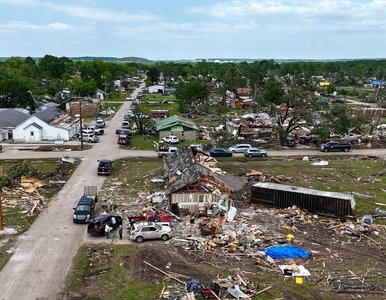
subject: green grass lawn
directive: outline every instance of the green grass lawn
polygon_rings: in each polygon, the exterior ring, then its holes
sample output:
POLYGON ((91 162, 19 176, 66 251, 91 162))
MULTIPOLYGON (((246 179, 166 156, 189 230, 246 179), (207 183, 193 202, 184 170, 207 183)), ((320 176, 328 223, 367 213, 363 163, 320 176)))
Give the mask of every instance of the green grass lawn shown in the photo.
POLYGON ((150 115, 151 110, 169 110, 169 115, 171 116, 175 115, 182 116, 184 114, 178 111, 179 106, 174 95, 164 96, 163 96, 159 94, 144 94, 142 97, 140 106, 140 111, 145 114, 150 115), (159 102, 166 100, 168 103, 163 104, 159 102))
POLYGON ((157 299, 159 294, 162 289, 162 285, 151 282, 133 280, 132 275, 137 271, 124 262, 135 250, 136 246, 132 245, 85 244, 79 249, 78 254, 75 258, 73 263, 74 267, 71 273, 67 279, 67 285, 66 292, 72 295, 79 295, 85 299, 117 299, 138 300, 157 299))

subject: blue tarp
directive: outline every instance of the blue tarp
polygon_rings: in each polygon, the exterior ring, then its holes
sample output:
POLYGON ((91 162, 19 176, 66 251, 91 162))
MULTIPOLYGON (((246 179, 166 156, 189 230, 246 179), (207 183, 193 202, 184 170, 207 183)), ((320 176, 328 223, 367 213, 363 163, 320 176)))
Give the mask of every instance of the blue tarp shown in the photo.
POLYGON ((298 246, 294 246, 284 245, 282 246, 276 246, 263 249, 261 250, 265 251, 267 257, 268 256, 269 256, 274 259, 297 258, 300 257, 300 258, 304 258, 304 259, 309 257, 309 253, 300 247, 298 246))

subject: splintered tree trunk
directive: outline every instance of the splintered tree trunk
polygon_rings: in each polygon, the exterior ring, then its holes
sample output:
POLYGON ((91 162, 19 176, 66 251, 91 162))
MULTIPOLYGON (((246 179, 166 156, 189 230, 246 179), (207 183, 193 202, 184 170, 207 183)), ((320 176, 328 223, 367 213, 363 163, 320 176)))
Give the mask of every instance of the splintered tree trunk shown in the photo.
POLYGON ((222 101, 221 105, 225 107, 226 105, 226 91, 227 90, 223 91, 222 96, 222 101))

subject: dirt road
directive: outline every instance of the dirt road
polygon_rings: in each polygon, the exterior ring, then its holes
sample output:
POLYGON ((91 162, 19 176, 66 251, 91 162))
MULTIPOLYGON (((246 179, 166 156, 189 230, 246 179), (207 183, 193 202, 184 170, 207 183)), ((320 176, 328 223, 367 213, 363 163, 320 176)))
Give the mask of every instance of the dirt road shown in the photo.
MULTIPOLYGON (((86 226, 72 223, 73 206, 82 194, 84 185, 95 185, 101 188, 105 178, 96 175, 97 159, 104 158, 114 158, 119 149, 116 142, 115 128, 119 128, 124 113, 129 107, 132 102, 125 102, 117 114, 107 125, 105 135, 101 136, 101 142, 94 145, 93 149, 82 152, 82 162, 58 195, 49 203, 48 207, 36 220, 26 233, 20 236, 15 246, 15 251, 7 264, 0 273, 0 298, 5 300, 12 299, 16 300, 27 299, 62 299, 60 294, 64 287, 64 282, 73 258, 86 235, 86 226)), ((8 159, 12 157, 5 153, 8 159)), ((46 152, 43 157, 49 157, 46 152)))

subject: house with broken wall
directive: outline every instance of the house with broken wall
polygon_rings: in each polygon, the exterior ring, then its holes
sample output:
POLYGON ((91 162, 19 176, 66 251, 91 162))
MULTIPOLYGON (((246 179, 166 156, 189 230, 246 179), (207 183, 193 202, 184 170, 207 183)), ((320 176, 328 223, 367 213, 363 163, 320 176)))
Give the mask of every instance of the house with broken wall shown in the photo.
POLYGON ((236 137, 254 138, 265 139, 271 139, 274 133, 273 124, 273 120, 268 114, 264 113, 257 114, 247 114, 237 118, 227 121, 225 127, 227 131, 231 134, 236 137))
POLYGON ((33 142, 51 140, 64 140, 66 141, 70 139, 79 132, 79 118, 73 118, 56 107, 53 106, 42 111, 36 113, 30 116, 18 124, 13 131, 13 140, 21 142, 33 142))
POLYGON ((184 149, 176 152, 172 155, 164 158, 164 175, 166 179, 166 190, 165 194, 168 198, 171 211, 176 214, 192 213, 197 214, 208 214, 219 201, 223 199, 232 199, 236 192, 242 189, 247 182, 247 178, 225 175, 217 165, 215 159, 200 151, 198 151, 195 155, 191 149, 184 149))
POLYGON ((29 118, 30 114, 31 113, 27 110, 18 108, 0 108, 0 141, 13 139, 13 131, 20 123, 29 118))

